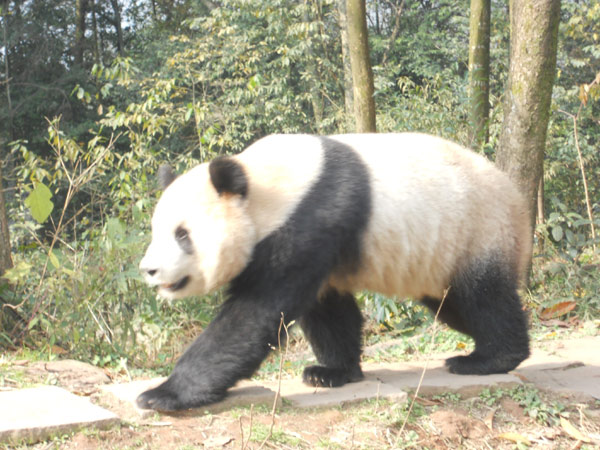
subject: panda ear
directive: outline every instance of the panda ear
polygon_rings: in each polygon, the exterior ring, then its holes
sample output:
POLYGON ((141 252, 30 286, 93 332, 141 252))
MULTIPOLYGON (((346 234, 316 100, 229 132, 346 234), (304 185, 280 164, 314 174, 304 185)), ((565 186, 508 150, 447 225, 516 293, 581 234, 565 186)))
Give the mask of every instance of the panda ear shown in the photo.
POLYGON ((177 176, 173 170, 169 165, 165 164, 159 167, 158 172, 158 179, 161 189, 165 189, 174 181, 177 176))
POLYGON ((229 157, 218 157, 209 164, 209 172, 212 183, 219 195, 228 194, 240 195, 242 197, 247 196, 248 184, 247 177, 241 164, 229 157))

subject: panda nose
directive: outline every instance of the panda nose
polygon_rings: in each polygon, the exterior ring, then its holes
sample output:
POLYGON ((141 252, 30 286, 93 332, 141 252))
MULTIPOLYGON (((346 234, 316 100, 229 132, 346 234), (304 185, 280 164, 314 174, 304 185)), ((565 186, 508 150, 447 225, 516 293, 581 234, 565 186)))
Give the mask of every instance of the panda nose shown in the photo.
POLYGON ((140 263, 139 268, 142 273, 143 274, 148 277, 153 277, 158 274, 159 270, 156 268, 152 267, 152 265, 148 264, 149 260, 148 262, 145 257, 140 263))

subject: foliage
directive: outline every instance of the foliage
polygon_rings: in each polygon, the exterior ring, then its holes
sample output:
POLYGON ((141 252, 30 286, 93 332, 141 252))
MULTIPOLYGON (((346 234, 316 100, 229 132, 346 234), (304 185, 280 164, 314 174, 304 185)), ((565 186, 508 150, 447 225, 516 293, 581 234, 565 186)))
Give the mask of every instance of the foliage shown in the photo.
MULTIPOLYGON (((218 154, 235 153, 263 135, 279 132, 335 133, 344 130, 344 90, 340 34, 335 1, 291 2, 287 0, 244 0, 155 2, 124 2, 122 10, 124 50, 120 56, 112 2, 95 2, 86 17, 88 26, 82 64, 76 63, 73 55, 75 10, 72 1, 40 2, 5 1, 0 16, 4 51, 1 55, 0 146, 12 149, 5 159, 4 173, 15 265, 0 288, 0 345, 51 348, 54 344, 74 356, 104 364, 126 360, 135 365, 171 360, 180 349, 182 333, 193 334, 210 320, 219 296, 164 304, 140 280, 136 265, 148 240, 149 216, 157 194, 153 179, 158 165, 167 160, 181 171, 218 154)), ((537 232, 531 299, 541 309, 576 299, 577 307, 567 314, 587 319, 600 316, 600 241, 592 239, 591 224, 599 228, 600 204, 599 116, 600 6, 597 2, 565 0, 562 5, 558 67, 545 165, 545 216, 537 232), (587 209, 580 163, 586 172, 592 219, 587 209)), ((467 82, 468 2, 432 2, 409 0, 374 0, 367 3, 379 131, 425 131, 469 145, 467 82)), ((479 149, 492 159, 503 116, 502 103, 508 65, 508 16, 505 2, 492 1, 490 143, 479 149)), ((378 331, 406 336, 422 331, 431 320, 422 307, 377 295, 362 295, 368 314, 382 326, 378 331)), ((454 334, 442 333, 439 344, 451 349, 466 345, 454 334)), ((413 337, 410 351, 427 351, 428 339, 413 337)))
POLYGON ((115 150, 115 140, 96 136, 83 145, 68 137, 58 127, 58 121, 50 122, 48 141, 56 156, 53 161, 42 160, 34 155, 22 144, 15 145, 15 150, 23 155, 24 161, 19 174, 24 183, 23 191, 35 186, 26 198, 35 200, 22 202, 31 209, 20 209, 20 226, 12 229, 18 251, 15 257, 15 267, 4 274, 12 289, 3 289, 3 302, 10 305, 11 316, 3 313, 0 317, 6 326, 1 336, 5 344, 15 344, 21 341, 29 345, 56 348, 73 356, 102 365, 129 359, 129 364, 145 366, 149 361, 171 362, 181 348, 181 344, 171 342, 175 330, 189 330, 206 325, 214 307, 211 298, 193 301, 182 306, 165 304, 142 282, 137 266, 148 240, 147 228, 151 203, 147 197, 135 200, 126 196, 137 189, 146 193, 151 190, 144 177, 119 176, 120 188, 107 191, 106 186, 115 185, 115 174, 106 168, 123 160, 115 150), (58 197, 63 204, 58 221, 43 225, 47 216, 38 216, 36 209, 46 212, 52 199, 58 197), (45 238, 38 233, 45 226, 50 238, 45 238), (78 202, 77 211, 70 211, 73 202, 78 202), (34 195, 41 188, 42 194, 34 195))
POLYGON ((509 389, 494 389, 486 388, 481 391, 479 397, 486 405, 491 406, 497 404, 503 397, 508 397, 515 401, 524 408, 524 412, 530 417, 538 422, 546 425, 555 426, 559 424, 561 415, 566 409, 564 405, 555 401, 548 403, 543 397, 538 389, 531 385, 522 384, 509 389))

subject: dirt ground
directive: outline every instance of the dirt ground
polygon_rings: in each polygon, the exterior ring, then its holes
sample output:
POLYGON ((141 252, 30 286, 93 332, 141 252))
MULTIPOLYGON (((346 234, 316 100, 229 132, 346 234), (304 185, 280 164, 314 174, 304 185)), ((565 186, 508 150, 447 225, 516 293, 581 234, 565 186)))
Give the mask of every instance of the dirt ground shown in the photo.
POLYGON ((393 448, 442 449, 464 448, 469 449, 600 449, 600 401, 540 391, 532 386, 523 385, 495 390, 485 389, 467 394, 448 392, 442 395, 414 397, 414 392, 409 394, 408 401, 400 403, 379 399, 319 409, 301 409, 285 403, 274 410, 268 406, 239 407, 218 413, 204 413, 193 417, 156 414, 143 420, 124 410, 119 410, 123 405, 109 403, 98 391, 97 384, 115 380, 119 375, 78 362, 58 364, 43 362, 14 361, 13 366, 32 382, 44 381, 63 386, 129 419, 107 430, 86 429, 31 446, 15 447, 43 449, 186 449, 216 448, 257 449, 261 448, 294 449, 298 448, 369 449, 393 448))
MULTIPOLYGON (((262 448, 416 448, 443 449, 454 448, 495 449, 531 448, 540 449, 555 449, 600 448, 600 406, 599 402, 579 403, 566 397, 556 398, 537 391, 528 394, 537 396, 540 402, 537 411, 532 411, 529 405, 514 400, 511 392, 482 394, 475 397, 465 398, 452 395, 430 398, 418 398, 408 415, 408 405, 375 400, 327 409, 300 410, 284 405, 273 414, 267 407, 241 408, 216 414, 208 414, 198 417, 179 417, 160 415, 135 423, 125 424, 106 431, 86 431, 61 439, 59 447, 67 449, 114 449, 119 448, 166 449, 219 448, 255 449, 262 448)), ((53 448, 51 443, 42 444, 40 448, 53 448)))

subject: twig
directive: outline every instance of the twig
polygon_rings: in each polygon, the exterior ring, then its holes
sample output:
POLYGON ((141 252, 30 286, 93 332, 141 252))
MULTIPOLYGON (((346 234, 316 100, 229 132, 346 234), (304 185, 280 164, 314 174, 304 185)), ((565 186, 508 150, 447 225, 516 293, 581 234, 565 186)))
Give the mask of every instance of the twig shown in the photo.
MULTIPOLYGON (((428 368, 428 365, 431 359, 431 352, 429 352, 424 366, 417 386, 412 400, 405 418, 399 431, 397 436, 401 436, 404 430, 409 418, 417 398, 426 372, 428 368)), ((438 308, 434 317, 432 337, 431 338, 431 343, 433 346, 437 330, 437 320, 442 307, 449 291, 451 287, 448 287, 444 292, 438 308)))
POLYGON ((250 416, 249 431, 247 440, 244 443, 243 430, 242 421, 242 417, 240 417, 239 422, 240 422, 241 438, 242 443, 241 450, 245 450, 247 447, 250 441, 252 432, 253 420, 253 404, 251 404, 250 409, 250 416))
MULTIPOLYGON (((26 327, 27 328, 36 315, 44 297, 40 295, 41 290, 47 271, 50 256, 59 238, 59 234, 69 221, 64 222, 67 209, 73 197, 81 187, 92 179, 92 171, 99 165, 121 134, 119 132, 116 136, 112 134, 107 144, 87 168, 74 178, 66 166, 62 154, 62 139, 57 139, 57 145, 53 147, 59 162, 69 183, 65 200, 58 223, 55 227, 50 245, 47 251, 47 256, 42 269, 40 279, 36 291, 36 297, 40 298, 34 306, 33 312, 28 319, 26 327)), ((53 127, 57 135, 59 134, 58 128, 55 122, 48 121, 51 127, 53 127)), ((78 159, 74 170, 77 170, 82 159, 78 159)))
POLYGON ((282 311, 278 332, 278 346, 280 353, 280 357, 278 379, 278 387, 275 396, 271 413, 271 421, 269 431, 267 435, 258 448, 260 450, 266 445, 268 440, 272 437, 272 434, 275 423, 275 415, 279 398, 280 398, 281 386, 282 379, 283 365, 287 357, 289 343, 289 339, 288 327, 293 324, 293 321, 286 325, 284 319, 284 314, 282 311), (283 355, 281 355, 281 333, 282 327, 285 331, 286 339, 285 349, 283 355))
MULTIPOLYGON (((595 228, 588 187, 586 174, 585 172, 584 163, 579 142, 578 133, 578 120, 583 107, 585 106, 587 100, 587 93, 581 101, 576 115, 575 115, 563 110, 558 111, 568 116, 572 119, 573 123, 574 140, 576 149, 578 154, 578 160, 583 182, 587 213, 590 224, 592 239, 592 247, 595 253, 596 251, 596 237, 595 228)), ((587 89, 595 85, 600 84, 600 72, 596 77, 587 87, 587 89)))
POLYGON ((578 119, 583 105, 583 101, 579 107, 577 114, 574 115, 566 111, 558 110, 571 118, 573 122, 573 129, 575 146, 577 151, 580 170, 582 176, 586 206, 588 217, 590 221, 590 225, 592 238, 592 247, 595 253, 596 249, 596 245, 595 243, 596 237, 595 228, 593 220, 593 216, 589 194, 587 179, 584 166, 584 163, 578 137, 578 119))

